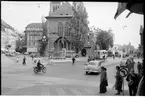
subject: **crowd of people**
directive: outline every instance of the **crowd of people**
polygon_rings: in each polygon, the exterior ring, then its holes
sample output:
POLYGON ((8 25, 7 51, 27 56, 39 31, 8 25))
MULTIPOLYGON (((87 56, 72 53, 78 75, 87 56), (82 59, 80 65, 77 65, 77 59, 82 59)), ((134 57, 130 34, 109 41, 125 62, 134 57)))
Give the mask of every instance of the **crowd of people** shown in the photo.
MULTIPOLYGON (((129 60, 128 58, 125 64, 127 69, 128 67, 128 73, 126 77, 122 77, 120 73, 121 69, 121 68, 120 64, 119 66, 116 66, 115 82, 114 86, 112 87, 118 92, 114 95, 120 95, 121 92, 123 92, 122 85, 123 87, 123 78, 125 78, 126 82, 127 80, 128 86, 128 90, 130 91, 128 91, 130 96, 141 95, 145 95, 143 91, 144 90, 143 83, 144 83, 143 64, 145 62, 141 61, 143 62, 138 62, 137 65, 137 72, 135 72, 134 67, 134 65, 135 63, 133 58, 129 58, 129 60)), ((100 93, 104 93, 107 92, 107 88, 106 88, 108 85, 107 73, 106 70, 108 70, 104 67, 102 67, 101 70, 102 70, 100 78, 100 93)))

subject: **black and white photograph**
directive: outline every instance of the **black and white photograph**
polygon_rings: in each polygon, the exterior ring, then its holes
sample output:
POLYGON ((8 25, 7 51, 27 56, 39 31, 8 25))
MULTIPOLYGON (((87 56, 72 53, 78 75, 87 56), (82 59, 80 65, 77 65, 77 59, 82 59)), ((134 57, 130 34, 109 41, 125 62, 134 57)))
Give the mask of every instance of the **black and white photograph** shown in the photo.
POLYGON ((118 2, 80 1, 1 1, 1 95, 4 96, 76 96, 145 96, 143 84, 144 84, 144 47, 143 43, 144 21, 144 10, 143 12, 144 2, 133 2, 130 0, 127 2, 118 2))

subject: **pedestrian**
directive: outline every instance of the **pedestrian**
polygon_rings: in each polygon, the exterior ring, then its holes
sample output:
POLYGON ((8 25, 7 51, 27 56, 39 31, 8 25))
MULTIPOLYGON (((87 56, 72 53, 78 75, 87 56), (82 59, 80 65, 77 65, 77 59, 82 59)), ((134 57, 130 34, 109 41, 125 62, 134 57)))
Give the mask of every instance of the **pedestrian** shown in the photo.
POLYGON ((101 67, 101 71, 100 82, 100 92, 98 93, 103 93, 107 92, 107 88, 106 88, 108 85, 107 75, 106 70, 108 70, 104 67, 101 67))
POLYGON ((19 57, 17 57, 16 61, 17 59, 17 64, 19 61, 19 57))
POLYGON ((116 66, 116 70, 117 70, 115 78, 116 78, 115 85, 114 84, 113 88, 114 86, 117 91, 118 92, 114 95, 119 95, 120 93, 121 91, 122 93, 122 87, 123 79, 120 74, 120 67, 118 66, 116 66))
POLYGON ((115 59, 115 55, 113 53, 113 59, 115 59))
POLYGON ((23 65, 26 65, 26 59, 24 55, 23 61, 23 65))
POLYGON ((34 57, 33 55, 33 53, 32 56, 31 55, 32 58, 32 62, 34 57))
POLYGON ((34 63, 38 62, 37 61, 37 58, 35 56, 34 58, 34 63))
POLYGON ((127 59, 126 63, 127 69, 128 67, 128 71, 129 73, 132 67, 131 64, 132 66, 130 59, 127 59))
POLYGON ((134 65, 135 63, 133 58, 130 58, 131 63, 131 67, 134 71, 134 65))
POLYGON ((142 65, 139 61, 137 65, 138 73, 139 74, 141 74, 142 66, 142 65))
POLYGON ((72 65, 75 65, 75 57, 73 57, 72 60, 72 65))
POLYGON ((133 69, 131 69, 129 74, 126 79, 128 82, 129 92, 130 96, 135 96, 137 91, 139 81, 138 76, 139 75, 135 74, 133 69))

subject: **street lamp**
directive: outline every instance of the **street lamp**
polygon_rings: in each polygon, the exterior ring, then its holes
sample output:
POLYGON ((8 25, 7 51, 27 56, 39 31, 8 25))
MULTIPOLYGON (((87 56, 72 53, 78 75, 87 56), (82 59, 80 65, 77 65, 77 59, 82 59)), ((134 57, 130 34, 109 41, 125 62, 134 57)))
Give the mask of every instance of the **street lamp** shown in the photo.
POLYGON ((46 42, 47 41, 46 36, 43 36, 42 38, 42 42, 46 42))

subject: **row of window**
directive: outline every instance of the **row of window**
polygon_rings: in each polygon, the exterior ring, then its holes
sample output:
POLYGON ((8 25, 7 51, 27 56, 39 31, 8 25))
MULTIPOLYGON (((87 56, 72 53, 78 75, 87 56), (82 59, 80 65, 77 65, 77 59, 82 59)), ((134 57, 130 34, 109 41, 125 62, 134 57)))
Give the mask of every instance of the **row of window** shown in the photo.
POLYGON ((64 36, 70 36, 70 30, 69 23, 67 21, 64 27, 63 24, 64 23, 59 22, 58 25, 58 36, 63 36, 64 33, 64 36))
POLYGON ((33 34, 28 33, 27 38, 28 47, 29 46, 36 46, 39 39, 40 40, 42 37, 42 33, 31 33, 33 34))

